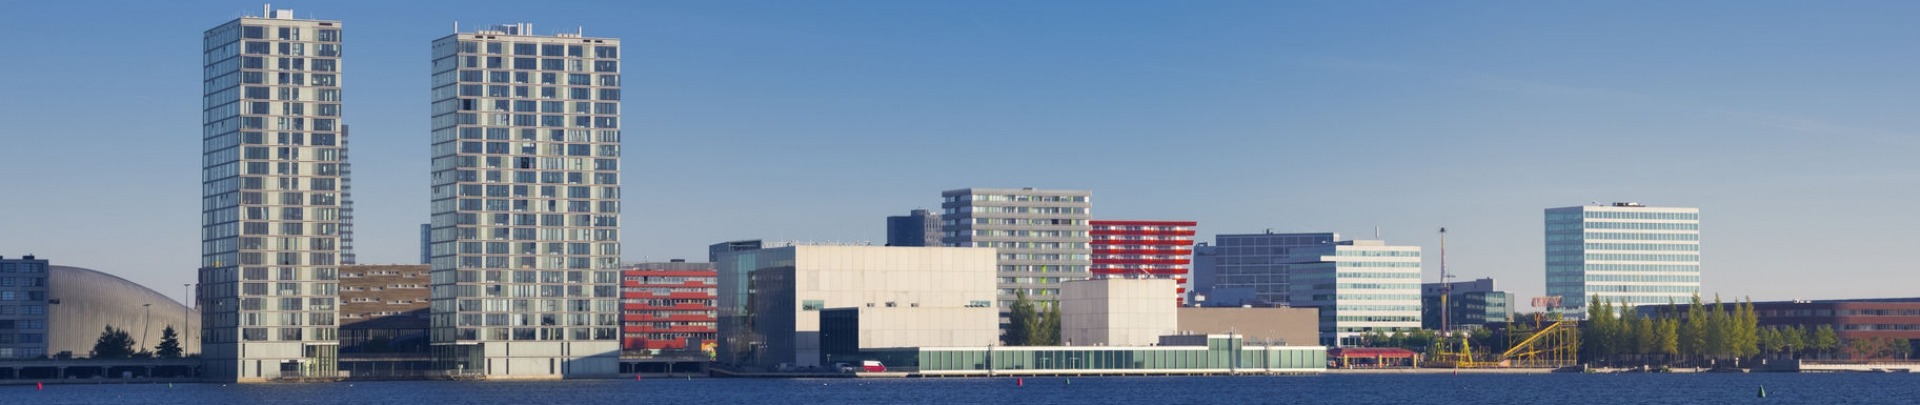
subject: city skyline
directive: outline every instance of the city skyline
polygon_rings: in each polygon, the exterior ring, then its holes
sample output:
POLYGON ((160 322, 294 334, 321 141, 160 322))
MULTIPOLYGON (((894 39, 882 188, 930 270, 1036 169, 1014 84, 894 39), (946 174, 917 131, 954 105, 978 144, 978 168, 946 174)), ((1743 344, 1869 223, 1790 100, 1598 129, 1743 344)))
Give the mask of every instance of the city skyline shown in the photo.
MULTIPOLYGON (((1616 10, 1573 5, 1481 6, 1405 5, 1404 16, 1373 15, 1382 5, 1252 5, 1242 9, 1115 2, 1094 19, 1073 5, 862 4, 863 14, 793 5, 566 6, 553 10, 503 3, 490 7, 298 2, 279 6, 355 27, 343 41, 355 56, 343 72, 345 124, 355 126, 357 252, 362 263, 412 263, 418 251, 416 226, 427 220, 428 109, 426 42, 453 29, 526 21, 548 34, 585 26, 590 36, 641 40, 627 45, 628 164, 660 171, 628 175, 624 262, 697 257, 702 245, 745 238, 883 240, 882 218, 915 208, 936 208, 940 189, 991 187, 1091 190, 1102 197, 1093 219, 1180 218, 1199 221, 1199 241, 1222 233, 1333 232, 1369 239, 1378 226, 1393 243, 1438 249, 1437 228, 1450 228, 1450 269, 1465 278, 1496 277, 1521 300, 1542 294, 1540 210, 1592 201, 1700 207, 1713 217, 1703 228, 1702 292, 1763 300, 1903 296, 1920 278, 1897 253, 1916 242, 1920 216, 1902 204, 1920 199, 1920 169, 1902 159, 1919 146, 1905 97, 1915 86, 1912 55, 1877 53, 1916 33, 1897 19, 1915 5, 1858 3, 1843 7, 1750 5, 1746 14, 1714 20, 1718 8, 1703 3, 1616 10), (1126 157, 1163 159, 1163 153, 1192 161, 1187 170, 1130 173, 1126 157), (1805 269, 1882 283, 1799 283, 1805 269), (1817 17, 1846 22, 1801 29, 1766 30, 1817 17), (1032 149, 955 139, 1027 139, 1032 149), (968 168, 935 173, 893 170, 896 166, 968 168), (1392 34, 1363 29, 1370 24, 1400 25, 1392 34), (1701 46, 1719 51, 1711 57, 1689 54, 1701 46)), ((0 50, 31 62, 0 68, 0 85, 36 96, 0 98, 9 146, 30 152, 85 148, 103 161, 97 171, 53 153, 28 153, 0 164, 0 170, 27 174, 9 185, 42 198, 0 202, 0 228, 35 230, 0 234, 0 253, 111 272, 164 292, 193 278, 193 184, 195 144, 184 135, 197 124, 195 33, 260 7, 256 2, 189 6, 124 3, 83 12, 60 4, 10 4, 0 18, 0 35, 54 32, 123 47, 112 59, 41 41, 8 42, 0 50), (130 96, 101 98, 59 87, 81 81, 130 96), (117 117, 74 127, 82 111, 115 110, 117 117), (117 74, 92 65, 142 64, 142 74, 117 74), (32 15, 89 15, 71 22, 32 15), (118 203, 131 194, 146 202, 134 208, 118 203)))

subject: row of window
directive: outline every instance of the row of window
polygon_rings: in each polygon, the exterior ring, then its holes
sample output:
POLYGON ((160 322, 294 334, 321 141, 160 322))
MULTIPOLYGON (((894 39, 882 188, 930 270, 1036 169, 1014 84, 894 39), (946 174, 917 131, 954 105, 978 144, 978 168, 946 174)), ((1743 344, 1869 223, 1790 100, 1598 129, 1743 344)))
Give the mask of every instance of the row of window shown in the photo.
POLYGON ((301 41, 304 33, 312 32, 312 35, 304 36, 312 41, 329 42, 338 42, 342 39, 340 30, 328 28, 315 28, 292 26, 285 26, 279 27, 252 25, 243 25, 240 30, 242 39, 266 39, 269 29, 276 33, 273 39, 292 41, 301 41))
MULTIPOLYGON (((530 56, 549 56, 586 57, 587 46, 581 45, 544 44, 484 41, 459 41, 457 45, 459 53, 474 54, 507 54, 506 50, 511 49, 511 55, 530 56)), ((617 46, 592 46, 592 58, 618 58, 619 51, 617 46)))
POLYGON ((11 330, 15 329, 22 330, 37 330, 46 329, 46 320, 42 319, 29 319, 25 320, 0 320, 0 330, 11 330))
MULTIPOLYGON (((617 340, 619 336, 617 328, 608 327, 598 328, 484 328, 486 340, 495 341, 578 341, 601 340, 617 340)), ((454 329, 452 338, 460 340, 481 340, 483 329, 471 328, 454 329)), ((443 333, 443 329, 437 329, 432 333, 437 334, 443 333)))
POLYGON ((436 314, 449 314, 455 312, 537 312, 541 313, 576 312, 617 313, 619 309, 619 300, 615 299, 538 299, 461 299, 457 300, 445 299, 436 299, 431 305, 436 314))
POLYGON ((1089 209, 1081 207, 1037 207, 1015 206, 1010 207, 1004 206, 969 206, 965 212, 960 208, 946 208, 946 214, 953 215, 963 212, 980 213, 1017 214, 1087 214, 1089 209))
POLYGON ((1698 223, 1652 223, 1630 222, 1586 222, 1584 223, 1570 223, 1548 224, 1547 231, 1556 231, 1586 229, 1647 230, 1673 230, 1696 231, 1700 228, 1698 223))
POLYGON ((46 315, 46 305, 0 305, 0 315, 46 315))
MULTIPOLYGON (((1056 219, 1052 218, 1042 219, 1008 218, 972 218, 970 223, 974 224, 989 225, 1086 225, 1089 221, 1080 219, 1056 219)), ((942 221, 945 226, 959 226, 969 222, 964 219, 947 219, 942 221)))
POLYGON ((1086 196, 1062 196, 1040 195, 1004 195, 982 194, 964 194, 946 197, 945 202, 982 201, 1034 202, 1064 203, 1069 202, 1087 202, 1090 198, 1086 196))
POLYGON ((1547 252, 1569 252, 1587 250, 1657 251, 1699 251, 1701 247, 1697 244, 1664 244, 1642 243, 1587 243, 1583 244, 1547 244, 1547 252))

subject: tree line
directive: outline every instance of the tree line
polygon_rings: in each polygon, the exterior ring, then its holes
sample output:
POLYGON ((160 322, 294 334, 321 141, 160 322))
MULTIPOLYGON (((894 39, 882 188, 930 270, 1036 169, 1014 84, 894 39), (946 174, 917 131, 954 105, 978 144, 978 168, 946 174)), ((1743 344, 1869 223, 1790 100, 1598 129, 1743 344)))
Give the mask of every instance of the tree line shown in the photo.
POLYGON ((153 358, 180 358, 183 351, 176 332, 171 325, 166 326, 162 332, 161 341, 150 351, 143 348, 136 349, 136 342, 126 330, 107 325, 102 334, 98 337, 89 358, 100 359, 153 358))
POLYGON ((1686 306, 1670 305, 1648 316, 1626 305, 1604 300, 1596 295, 1589 300, 1587 311, 1588 320, 1581 330, 1581 357, 1591 364, 1614 365, 1674 365, 1708 367, 1720 365, 1738 365, 1742 361, 1761 359, 1831 358, 1843 352, 1851 358, 1859 359, 1909 356, 1911 349, 1903 339, 1859 339, 1843 342, 1831 325, 1807 326, 1760 326, 1751 300, 1726 304, 1717 296, 1709 306, 1696 296, 1686 306))

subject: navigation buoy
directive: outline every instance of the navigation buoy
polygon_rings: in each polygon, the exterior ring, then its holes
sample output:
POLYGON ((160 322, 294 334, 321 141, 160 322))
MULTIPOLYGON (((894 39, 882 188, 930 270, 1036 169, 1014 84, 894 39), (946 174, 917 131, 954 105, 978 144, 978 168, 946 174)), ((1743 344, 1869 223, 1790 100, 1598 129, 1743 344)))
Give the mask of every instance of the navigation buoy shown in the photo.
POLYGON ((1767 397, 1767 393, 1764 387, 1764 385, 1760 385, 1758 393, 1758 397, 1761 398, 1765 398, 1767 397))
POLYGON ((642 375, 636 373, 635 380, 638 381, 642 381, 642 375))
POLYGON ((1016 378, 1016 386, 1024 386, 1024 382, 1023 378, 1016 378))
POLYGON ((44 390, 44 383, 42 382, 36 382, 36 390, 44 390))
POLYGON ((1070 378, 1066 378, 1065 380, 1065 384, 1068 385, 1072 384, 1071 383, 1071 379, 1070 378))

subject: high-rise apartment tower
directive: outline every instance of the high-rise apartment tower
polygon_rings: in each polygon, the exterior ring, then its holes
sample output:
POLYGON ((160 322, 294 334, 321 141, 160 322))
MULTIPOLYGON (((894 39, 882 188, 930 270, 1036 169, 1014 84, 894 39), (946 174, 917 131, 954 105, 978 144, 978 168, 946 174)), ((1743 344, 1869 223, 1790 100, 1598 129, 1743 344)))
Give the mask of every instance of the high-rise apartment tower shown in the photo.
POLYGON ((535 35, 525 23, 445 36, 432 43, 431 310, 431 340, 441 368, 493 378, 553 378, 615 374, 617 368, 620 332, 619 287, 620 139, 620 44, 618 39, 585 37, 573 31, 549 36, 535 35))
POLYGON ((346 133, 342 124, 342 24, 338 21, 297 19, 291 10, 266 10, 263 16, 238 18, 204 32, 202 261, 198 275, 206 376, 224 381, 255 381, 286 377, 331 377, 337 371, 337 267, 340 262, 346 133))

